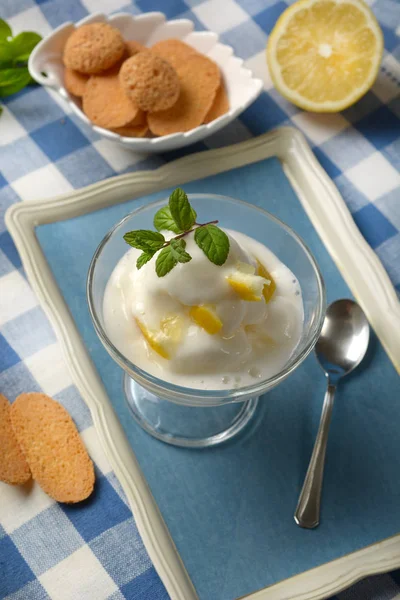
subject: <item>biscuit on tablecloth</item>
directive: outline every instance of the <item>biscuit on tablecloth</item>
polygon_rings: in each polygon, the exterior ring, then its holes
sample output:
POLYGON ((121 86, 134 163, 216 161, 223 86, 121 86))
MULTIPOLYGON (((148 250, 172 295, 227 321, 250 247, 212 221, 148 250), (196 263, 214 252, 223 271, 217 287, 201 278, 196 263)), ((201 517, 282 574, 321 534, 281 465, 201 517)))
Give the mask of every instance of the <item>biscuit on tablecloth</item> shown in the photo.
POLYGON ((25 484, 31 477, 31 472, 14 432, 12 427, 10 410, 11 406, 7 398, 0 393, 0 480, 8 484, 17 485, 25 484))
POLYGON ((63 406, 43 393, 26 393, 20 395, 12 405, 10 411, 12 426, 19 444, 30 468, 33 477, 47 494, 57 501, 67 503, 74 503, 84 500, 92 493, 95 479, 93 464, 87 452, 76 428, 70 416, 63 406))

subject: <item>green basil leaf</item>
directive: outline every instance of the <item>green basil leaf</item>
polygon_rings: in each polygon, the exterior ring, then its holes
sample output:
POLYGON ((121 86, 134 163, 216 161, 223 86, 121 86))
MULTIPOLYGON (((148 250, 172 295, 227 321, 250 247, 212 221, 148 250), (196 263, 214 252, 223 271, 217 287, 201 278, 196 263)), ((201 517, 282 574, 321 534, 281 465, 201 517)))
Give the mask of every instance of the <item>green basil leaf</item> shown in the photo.
POLYGON ((165 242, 164 236, 160 233, 149 230, 137 230, 126 233, 123 237, 125 241, 130 245, 138 249, 142 250, 146 252, 155 252, 161 248, 165 242))
POLYGON ((9 25, 4 20, 0 18, 0 41, 7 40, 7 38, 12 37, 12 31, 9 25))
POLYGON ((178 234, 182 232, 178 227, 173 219, 170 211, 169 206, 165 206, 157 211, 154 217, 154 221, 153 221, 155 228, 159 231, 168 230, 178 234))
POLYGON ((136 262, 136 266, 138 270, 145 264, 154 256, 155 252, 143 252, 138 258, 136 262))
POLYGON ((186 243, 183 239, 173 239, 170 241, 171 251, 172 255, 176 258, 178 262, 183 263, 188 263, 193 258, 185 251, 186 243))
POLYGON ((31 81, 31 77, 27 68, 25 66, 24 68, 6 69, 0 71, 0 97, 5 97, 10 95, 16 93, 24 88, 31 81))
POLYGON ((197 228, 194 235, 196 243, 203 251, 210 261, 219 266, 223 265, 228 257, 230 245, 228 235, 215 225, 208 225, 206 226, 197 228))
POLYGON ((34 32, 28 32, 30 31, 21 33, 12 39, 10 43, 12 49, 13 55, 15 58, 28 55, 28 58, 34 47, 43 39, 40 35, 34 32))
POLYGON ((156 272, 159 277, 163 277, 173 269, 176 265, 178 261, 176 257, 172 253, 172 249, 170 245, 161 250, 161 251, 158 255, 156 261, 156 272))
POLYGON ((196 214, 193 210, 186 194, 181 188, 178 188, 171 193, 169 200, 169 206, 171 215, 177 226, 182 231, 188 231, 195 224, 196 218, 196 214))

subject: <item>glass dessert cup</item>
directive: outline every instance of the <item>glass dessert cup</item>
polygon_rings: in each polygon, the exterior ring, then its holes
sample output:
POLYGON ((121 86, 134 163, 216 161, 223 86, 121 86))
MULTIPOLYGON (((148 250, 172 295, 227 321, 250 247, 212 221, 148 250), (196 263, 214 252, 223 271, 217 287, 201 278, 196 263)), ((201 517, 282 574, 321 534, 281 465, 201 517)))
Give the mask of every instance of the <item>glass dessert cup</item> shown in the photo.
POLYGON ((114 226, 104 238, 95 252, 89 268, 87 283, 87 295, 90 313, 98 336, 108 352, 124 372, 123 390, 129 407, 135 419, 145 431, 162 441, 178 446, 199 448, 208 447, 224 442, 243 430, 255 414, 260 397, 283 381, 299 366, 312 350, 320 334, 325 312, 325 290, 323 280, 315 260, 304 243, 293 230, 272 215, 256 206, 220 195, 204 194, 189 194, 189 201, 198 213, 198 222, 205 222, 211 218, 218 219, 220 226, 244 233, 265 245, 291 270, 298 280, 302 291, 304 310, 304 321, 300 340, 284 368, 268 379, 256 379, 253 385, 228 389, 206 390, 183 387, 163 380, 141 369, 122 354, 110 339, 104 326, 103 307, 104 295, 107 283, 117 263, 129 249, 123 238, 128 231, 142 229, 153 229, 153 218, 157 210, 168 203, 167 199, 160 202, 149 204, 134 211, 114 226))

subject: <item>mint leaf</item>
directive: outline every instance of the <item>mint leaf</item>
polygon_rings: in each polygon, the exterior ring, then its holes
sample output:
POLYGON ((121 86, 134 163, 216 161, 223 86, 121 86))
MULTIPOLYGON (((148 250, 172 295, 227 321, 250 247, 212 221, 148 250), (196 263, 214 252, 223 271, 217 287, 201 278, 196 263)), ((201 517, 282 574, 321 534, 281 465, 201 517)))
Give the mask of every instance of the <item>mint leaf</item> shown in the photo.
POLYGON ((24 68, 4 69, 0 71, 0 97, 5 97, 10 95, 16 93, 24 88, 31 80, 31 78, 28 70, 25 66, 24 68))
POLYGON ((178 227, 173 219, 170 211, 169 206, 165 206, 157 211, 154 217, 154 221, 153 221, 155 228, 159 231, 167 230, 172 231, 177 234, 182 232, 178 227))
POLYGON ((0 19, 0 97, 5 97, 18 92, 33 81, 27 68, 27 63, 30 55, 33 49, 43 37, 34 32, 23 32, 12 39, 12 32, 10 27, 4 20, 0 19))
POLYGON ((230 244, 229 239, 225 232, 216 226, 214 225, 205 225, 207 226, 197 228, 194 235, 195 241, 205 254, 210 261, 219 266, 223 265, 228 257, 230 244))
POLYGON ((43 38, 37 33, 28 31, 29 32, 23 32, 18 35, 12 39, 10 43, 12 50, 14 58, 20 62, 26 60, 26 56, 30 57, 29 56, 32 51, 35 47, 43 38))
POLYGON ((159 277, 163 277, 173 269, 176 265, 178 261, 176 257, 172 253, 172 249, 171 244, 163 249, 161 251, 158 255, 156 261, 156 272, 159 277))
POLYGON ((182 231, 188 231, 195 223, 197 215, 190 205, 187 195, 181 188, 178 188, 172 192, 169 199, 169 206, 171 215, 177 226, 182 231))
POLYGON ((4 20, 0 18, 0 40, 3 41, 12 36, 12 31, 9 25, 4 20))
POLYGON ((12 66, 15 67, 21 67, 27 66, 30 54, 31 53, 28 53, 21 55, 13 59, 13 63, 12 66))
POLYGON ((13 67, 13 54, 11 48, 11 44, 6 41, 2 41, 0 38, 0 69, 5 69, 13 67))
POLYGON ((123 237, 125 241, 130 245, 145 252, 151 253, 152 251, 155 252, 161 248, 165 244, 165 239, 163 235, 157 232, 149 230, 137 230, 126 233, 123 237))
POLYGON ((185 251, 186 243, 183 239, 176 240, 175 238, 170 241, 171 252, 172 256, 177 259, 177 261, 181 263, 186 263, 188 262, 193 258, 185 251))
POLYGON ((156 251, 154 252, 143 252, 138 258, 136 262, 136 266, 138 270, 151 259, 154 255, 156 251))
POLYGON ((11 85, 14 83, 18 82, 22 72, 23 74, 23 69, 19 69, 9 68, 8 69, 4 69, 0 71, 0 87, 11 85))

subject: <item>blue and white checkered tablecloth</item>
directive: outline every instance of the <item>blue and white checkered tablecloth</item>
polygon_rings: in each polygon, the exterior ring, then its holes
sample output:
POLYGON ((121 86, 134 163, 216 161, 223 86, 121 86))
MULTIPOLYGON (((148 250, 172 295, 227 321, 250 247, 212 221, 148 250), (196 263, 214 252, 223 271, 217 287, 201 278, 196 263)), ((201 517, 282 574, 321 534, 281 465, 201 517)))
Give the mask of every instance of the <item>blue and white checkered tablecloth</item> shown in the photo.
MULTIPOLYGON (((381 72, 372 90, 359 103, 339 115, 308 115, 284 100, 273 88, 265 62, 265 44, 276 19, 292 0, 135 0, 28 0, 0 0, 0 16, 8 21, 15 33, 29 29, 45 35, 66 20, 77 21, 93 11, 109 12, 119 10, 136 13, 153 10, 166 11, 168 18, 183 17, 193 20, 196 28, 216 31, 264 82, 264 91, 259 99, 235 122, 205 142, 185 150, 147 158, 120 148, 90 131, 75 118, 64 101, 51 91, 35 86, 5 100, 0 123, 0 391, 13 401, 20 392, 41 390, 59 400, 72 415, 96 465, 97 483, 93 497, 81 507, 58 504, 45 495, 35 483, 19 488, 0 484, 0 597, 16 600, 101 600, 105 599, 158 600, 169 598, 143 546, 123 492, 98 442, 90 415, 72 382, 55 336, 26 280, 17 251, 4 225, 4 212, 12 203, 45 196, 51 197, 114 175, 157 166, 186 153, 236 142, 285 124, 292 124, 304 132, 319 160, 340 190, 362 232, 383 262, 396 288, 400 291, 400 4, 397 0, 370 0, 384 33, 385 49, 381 72)), ((339 595, 340 600, 400 600, 400 571, 365 580, 339 595)))

